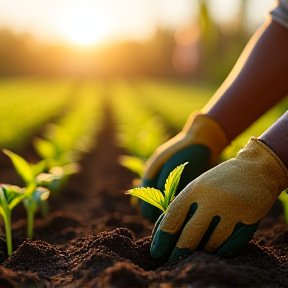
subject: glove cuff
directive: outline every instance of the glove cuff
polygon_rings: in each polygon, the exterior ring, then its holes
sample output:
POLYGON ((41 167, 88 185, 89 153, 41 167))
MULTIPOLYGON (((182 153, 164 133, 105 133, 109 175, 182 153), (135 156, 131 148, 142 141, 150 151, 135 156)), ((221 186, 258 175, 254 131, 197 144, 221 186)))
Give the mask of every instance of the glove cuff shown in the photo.
POLYGON ((275 178, 279 178, 278 189, 278 191, 275 191, 276 197, 278 197, 282 191, 286 190, 288 187, 288 171, 286 167, 283 163, 281 159, 266 145, 255 137, 251 137, 250 140, 246 146, 248 146, 250 142, 254 142, 259 148, 257 148, 263 150, 266 152, 266 156, 262 158, 264 163, 265 164, 269 166, 271 170, 270 172, 275 178))
POLYGON ((199 112, 194 112, 196 113, 191 114, 184 127, 182 131, 185 135, 186 141, 187 139, 190 145, 198 144, 206 146, 211 151, 210 165, 212 166, 216 164, 218 159, 219 155, 222 151, 229 143, 227 135, 222 127, 217 121, 210 117, 206 115, 199 112), (191 139, 191 141, 188 140, 191 139))

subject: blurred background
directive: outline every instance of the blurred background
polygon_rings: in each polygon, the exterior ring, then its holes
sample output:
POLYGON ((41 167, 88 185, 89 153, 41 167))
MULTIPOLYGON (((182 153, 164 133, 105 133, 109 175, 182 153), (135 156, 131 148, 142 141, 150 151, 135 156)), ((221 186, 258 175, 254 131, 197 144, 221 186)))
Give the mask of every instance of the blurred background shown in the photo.
MULTIPOLYGON (((212 96, 231 70, 250 37, 265 20, 268 12, 276 4, 273 0, 105 0, 0 0, 0 148, 20 150, 28 143, 32 144, 34 135, 44 134, 46 138, 55 138, 55 124, 59 135, 66 131, 66 138, 71 138, 76 146, 86 147, 95 133, 100 129, 104 102, 108 100, 117 126, 118 144, 124 146, 128 152, 146 159, 162 143, 182 128, 189 114, 203 107, 212 96), (83 136, 80 144, 76 140, 82 132, 83 136), (75 131, 67 131, 73 126, 75 131)), ((225 159, 233 156, 246 143, 250 136, 258 136, 274 122, 286 109, 288 101, 284 100, 242 134, 226 150, 225 159)))
POLYGON ((198 0, 121 0, 25 0, 0 0, 0 76, 39 75, 59 76, 64 75, 91 77, 99 76, 103 77, 118 76, 144 76, 186 78, 207 83, 219 85, 228 74, 251 35, 263 22, 267 13, 274 6, 274 0, 198 0))
MULTIPOLYGON (((15 156, 23 169, 30 175, 42 172, 49 173, 55 178, 45 186, 56 195, 68 181, 69 175, 80 171, 79 164, 83 156, 97 146, 100 141, 110 141, 110 136, 100 138, 98 132, 103 131, 109 134, 113 131, 113 143, 124 148, 116 161, 135 172, 138 178, 142 177, 145 162, 158 147, 181 130, 190 114, 204 106, 228 75, 251 36, 261 25, 275 4, 274 0, 0 0, 0 183, 21 184, 8 157, 1 150, 5 148, 17 153, 28 162, 41 164, 36 170, 15 156)), ((285 98, 234 140, 222 153, 222 161, 231 158, 245 145, 251 136, 258 136, 264 131, 288 109, 288 97, 285 98)), ((109 166, 103 165, 105 174, 108 168, 115 173, 109 166)), ((282 200, 288 202, 287 194, 282 200)))

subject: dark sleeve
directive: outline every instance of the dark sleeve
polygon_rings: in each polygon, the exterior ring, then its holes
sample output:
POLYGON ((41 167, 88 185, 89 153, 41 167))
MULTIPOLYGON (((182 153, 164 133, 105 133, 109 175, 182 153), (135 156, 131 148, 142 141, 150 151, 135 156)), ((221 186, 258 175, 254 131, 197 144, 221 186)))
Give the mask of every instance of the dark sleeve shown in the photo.
POLYGON ((269 12, 272 18, 272 20, 283 26, 288 29, 288 0, 280 0, 278 1, 277 2, 277 6, 269 12))

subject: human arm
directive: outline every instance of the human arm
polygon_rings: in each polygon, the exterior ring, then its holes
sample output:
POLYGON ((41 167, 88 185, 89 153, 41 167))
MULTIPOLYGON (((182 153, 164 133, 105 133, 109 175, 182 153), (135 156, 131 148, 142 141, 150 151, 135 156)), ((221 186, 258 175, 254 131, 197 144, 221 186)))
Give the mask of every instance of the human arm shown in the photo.
POLYGON ((227 134, 229 140, 231 141, 248 127, 263 114, 287 95, 288 89, 288 29, 269 19, 266 23, 253 35, 230 74, 202 111, 212 117, 223 127, 227 134))
MULTIPOLYGON (((157 149, 147 163, 143 179, 143 186, 147 187, 151 186, 162 190, 166 179, 171 171, 177 166, 187 161, 191 163, 185 167, 183 180, 178 192, 182 189, 190 182, 198 176, 216 164, 215 158, 211 155, 219 155, 222 150, 237 136, 249 126, 264 113, 288 94, 288 83, 287 79, 288 71, 288 29, 270 18, 255 34, 251 39, 228 77, 208 103, 202 110, 203 119, 212 119, 217 127, 216 137, 211 138, 209 147, 206 143, 200 143, 204 149, 200 154, 195 148, 195 144, 198 140, 194 133, 192 137, 186 137, 187 130, 194 129, 194 123, 190 118, 181 133, 157 149), (212 152, 217 143, 220 143, 217 152, 212 152), (217 137, 221 135, 223 141, 218 141, 217 137), (189 151, 185 151, 183 147, 187 147, 189 151), (195 171, 195 173, 189 173, 189 171, 195 171), (183 138, 186 141, 184 146, 183 138)), ((142 215, 146 218, 153 221, 160 215, 160 211, 142 201, 142 215)), ((207 135, 211 134, 212 129, 210 125, 203 125, 202 132, 207 135)), ((285 8, 280 7, 280 11, 286 11, 285 8)), ((279 11, 275 14, 279 15, 279 11)))

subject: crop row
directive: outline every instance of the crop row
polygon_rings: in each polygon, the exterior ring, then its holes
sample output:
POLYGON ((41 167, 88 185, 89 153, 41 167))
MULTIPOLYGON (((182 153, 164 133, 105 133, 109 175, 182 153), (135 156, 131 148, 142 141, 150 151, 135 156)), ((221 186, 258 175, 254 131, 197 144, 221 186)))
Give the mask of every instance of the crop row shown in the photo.
MULTIPOLYGON (((72 80, 32 79, 0 80, 0 147, 10 149, 5 151, 13 163, 23 183, 23 188, 8 184, 0 186, 0 212, 9 228, 9 218, 13 208, 23 202, 27 210, 28 220, 27 235, 32 238, 33 230, 33 219, 36 209, 41 208, 44 216, 48 212, 47 198, 59 190, 68 179, 69 175, 78 171, 80 158, 95 145, 95 135, 102 126, 103 102, 108 99, 115 120, 117 141, 118 145, 125 147, 128 155, 122 157, 121 163, 127 167, 132 168, 141 177, 145 161, 150 157, 154 150, 170 138, 176 132, 181 130, 188 117, 193 111, 201 109, 213 94, 213 90, 170 82, 156 81, 148 79, 130 82, 123 79, 114 80, 104 87, 100 82, 86 81, 76 83, 72 80), (33 142, 36 151, 42 160, 35 164, 27 163, 24 158, 12 152, 29 140, 33 142), (32 138, 36 131, 38 136, 32 138)), ((246 143, 250 135, 259 135, 263 131, 280 116, 287 101, 286 99, 260 119, 247 131, 238 137, 223 153, 225 159, 231 157, 246 143)), ((5 235, 10 235, 7 229, 5 235)))
MULTIPOLYGON (((21 203, 23 203, 27 211, 27 237, 32 238, 33 234, 34 213, 39 208, 41 208, 43 216, 47 215, 49 209, 47 200, 53 193, 57 193, 67 181, 70 175, 79 171, 79 161, 85 152, 88 152, 95 143, 95 133, 100 129, 102 106, 102 85, 98 85, 92 82, 85 82, 77 85, 77 89, 67 96, 61 98, 66 109, 62 109, 63 115, 59 115, 55 119, 54 123, 45 123, 42 134, 33 139, 33 143, 36 151, 42 159, 38 162, 33 164, 29 163, 22 157, 5 148, 3 151, 11 160, 24 186, 20 187, 9 183, 0 185, 0 214, 2 215, 5 225, 8 254, 12 254, 11 219, 11 213, 13 209, 21 203)), ((46 117, 49 114, 49 118, 41 117, 41 115, 36 113, 37 117, 31 119, 31 126, 25 126, 27 130, 31 132, 40 119, 52 119, 54 115, 51 110, 56 107, 52 97, 45 102, 46 109, 43 108, 41 100, 38 107, 46 117), (32 123, 32 119, 37 123, 32 123)), ((41 83, 43 91, 49 87, 50 82, 41 83)), ((9 127, 14 127, 8 117, 5 124, 9 127)), ((36 99, 32 106, 37 110, 37 104, 36 99)), ((29 94, 31 96, 26 98, 22 95, 24 99, 35 99, 29 94)), ((19 138, 15 137, 13 141, 18 142, 19 138)), ((14 101, 9 103, 13 109, 12 103, 16 106, 14 101)), ((57 107, 60 107, 60 100, 57 107)), ((36 81, 36 87, 39 82, 36 81)), ((55 93, 59 90, 55 89, 55 93)))
POLYGON ((67 102, 71 94, 73 87, 73 83, 69 81, 45 80, 30 78, 20 78, 18 79, 1 79, 0 84, 0 147, 4 147, 14 149, 18 149, 46 122, 54 116, 57 115, 67 102))
POLYGON ((117 138, 119 145, 125 147, 130 154, 146 159, 151 155, 156 148, 168 139, 168 135, 165 123, 161 117, 157 116, 140 101, 137 91, 127 82, 123 80, 117 80, 119 81, 114 81, 109 90, 110 101, 112 106, 112 110, 114 114, 115 120, 117 127, 117 138))

